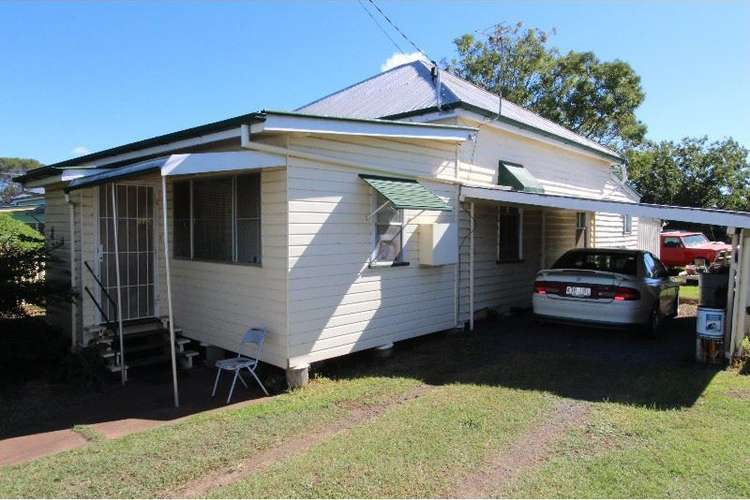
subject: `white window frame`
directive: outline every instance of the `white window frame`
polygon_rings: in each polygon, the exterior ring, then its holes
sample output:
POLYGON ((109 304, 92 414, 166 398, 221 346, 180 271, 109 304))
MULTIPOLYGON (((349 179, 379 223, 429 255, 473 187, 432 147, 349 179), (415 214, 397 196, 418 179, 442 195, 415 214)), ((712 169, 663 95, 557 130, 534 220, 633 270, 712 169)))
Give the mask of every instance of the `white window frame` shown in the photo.
POLYGON ((622 219, 623 224, 622 231, 623 236, 630 235, 632 234, 632 226, 633 220, 632 215, 624 215, 623 214, 622 219))
POLYGON ((387 200, 383 203, 379 203, 379 193, 373 189, 371 192, 371 203, 372 211, 369 217, 371 240, 371 251, 369 263, 369 267, 391 267, 408 266, 407 243, 405 235, 405 230, 406 226, 405 219, 405 211, 401 209, 396 210, 399 220, 396 222, 391 222, 390 226, 395 226, 399 227, 400 241, 401 247, 399 260, 387 261, 377 259, 378 247, 378 225, 378 213, 392 203, 387 200))
POLYGON ((581 231, 583 232, 583 241, 584 245, 583 248, 589 248, 589 213, 584 211, 577 211, 576 214, 576 245, 578 242, 578 232, 581 231), (581 224, 580 216, 583 215, 583 224, 581 224))
POLYGON ((496 212, 496 261, 498 264, 502 264, 522 262, 524 259, 523 233, 524 219, 524 209, 520 207, 504 206, 498 206, 496 212), (514 208, 518 210, 518 241, 517 258, 511 259, 501 258, 501 210, 509 208, 514 208))
MULTIPOLYGON (((262 267, 262 240, 263 236, 262 227, 262 180, 259 180, 257 197, 258 209, 258 214, 257 218, 258 226, 258 262, 242 262, 238 261, 238 241, 237 192, 238 176, 254 174, 251 172, 225 176, 211 176, 216 178, 231 177, 232 182, 231 225, 231 247, 232 255, 231 260, 226 260, 195 258, 194 215, 194 179, 176 182, 187 182, 189 185, 189 241, 190 239, 189 257, 174 255, 174 245, 172 251, 172 258, 182 260, 206 262, 221 264, 241 265, 245 266, 262 267)), ((172 214, 172 220, 176 219, 175 218, 174 208, 172 214)), ((257 219, 243 218, 243 220, 255 220, 257 219)), ((174 196, 174 190, 172 190, 172 196, 174 196)), ((260 177, 260 173, 256 174, 260 177)))

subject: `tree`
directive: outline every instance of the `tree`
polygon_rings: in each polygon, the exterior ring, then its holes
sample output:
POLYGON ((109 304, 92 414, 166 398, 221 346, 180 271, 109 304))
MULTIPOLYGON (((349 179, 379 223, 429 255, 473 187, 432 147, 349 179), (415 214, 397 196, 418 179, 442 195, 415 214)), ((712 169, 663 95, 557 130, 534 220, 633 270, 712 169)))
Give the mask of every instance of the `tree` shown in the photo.
MULTIPOLYGON (((642 196, 642 202, 682 206, 750 211, 750 165, 748 161, 748 150, 731 138, 710 142, 706 136, 698 138, 685 138, 679 141, 648 142, 638 149, 627 152, 629 182, 642 196)), ((720 234, 712 229, 708 231, 714 234, 720 234)))
POLYGON ((642 195, 642 202, 708 208, 750 211, 750 165, 748 161, 748 150, 731 138, 710 142, 706 136, 699 138, 684 138, 680 142, 664 141, 657 143, 649 142, 639 149, 627 152, 629 181, 642 195))
POLYGON ((7 214, 0 214, 0 316, 16 315, 23 314, 22 306, 24 302, 39 303, 43 298, 36 298, 42 282, 38 278, 44 272, 44 238, 38 232, 7 214))
POLYGON ((12 181, 13 177, 20 175, 29 170, 43 166, 38 160, 20 158, 0 157, 0 203, 9 203, 13 197, 22 192, 23 190, 21 185, 12 181))
POLYGON ((642 142, 647 127, 635 117, 635 111, 645 98, 638 76, 628 63, 618 60, 603 63, 591 52, 570 52, 562 55, 557 48, 547 46, 553 32, 547 33, 534 28, 524 29, 522 22, 512 26, 497 24, 491 33, 481 38, 466 34, 454 40, 458 56, 445 66, 450 71, 484 88, 602 144, 621 150, 642 142))

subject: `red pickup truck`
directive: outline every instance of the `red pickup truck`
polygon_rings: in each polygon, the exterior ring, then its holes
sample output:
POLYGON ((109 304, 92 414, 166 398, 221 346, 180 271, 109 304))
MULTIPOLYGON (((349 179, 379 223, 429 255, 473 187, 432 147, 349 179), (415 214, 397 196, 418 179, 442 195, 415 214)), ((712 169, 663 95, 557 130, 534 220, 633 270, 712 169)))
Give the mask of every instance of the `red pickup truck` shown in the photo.
POLYGON ((660 259, 664 265, 671 267, 699 264, 703 261, 707 266, 719 259, 727 258, 731 253, 731 245, 720 242, 712 242, 703 233, 684 231, 669 231, 661 233, 661 240, 660 259))

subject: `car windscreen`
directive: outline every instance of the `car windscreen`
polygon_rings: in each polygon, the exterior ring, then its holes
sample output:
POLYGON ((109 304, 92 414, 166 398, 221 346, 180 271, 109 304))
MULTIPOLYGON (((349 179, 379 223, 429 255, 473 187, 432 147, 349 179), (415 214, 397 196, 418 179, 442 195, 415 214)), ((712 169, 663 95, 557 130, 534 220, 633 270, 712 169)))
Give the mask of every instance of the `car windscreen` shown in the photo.
POLYGON ((702 234, 698 234, 694 235, 690 235, 682 237, 685 247, 694 247, 703 245, 709 242, 708 238, 702 234))
POLYGON ((574 252, 568 252, 558 259, 552 267, 554 269, 577 269, 610 272, 635 276, 637 273, 637 254, 620 253, 610 252, 574 252))

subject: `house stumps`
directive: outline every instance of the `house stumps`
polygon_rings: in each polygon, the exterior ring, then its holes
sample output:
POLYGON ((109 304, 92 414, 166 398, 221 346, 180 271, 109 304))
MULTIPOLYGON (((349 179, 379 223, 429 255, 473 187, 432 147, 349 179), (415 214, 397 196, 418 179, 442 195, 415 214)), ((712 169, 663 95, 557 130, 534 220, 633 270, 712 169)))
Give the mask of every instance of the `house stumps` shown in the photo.
POLYGON ((286 368, 286 378, 289 389, 299 388, 305 386, 309 381, 309 364, 286 368))
POLYGON ((387 343, 389 344, 382 345, 375 348, 374 351, 376 358, 383 359, 390 357, 393 353, 394 345, 393 343, 387 343))

